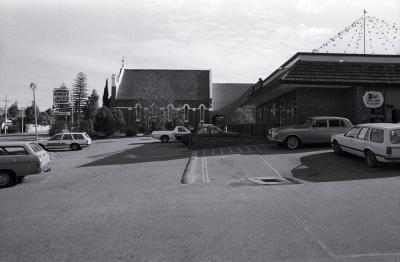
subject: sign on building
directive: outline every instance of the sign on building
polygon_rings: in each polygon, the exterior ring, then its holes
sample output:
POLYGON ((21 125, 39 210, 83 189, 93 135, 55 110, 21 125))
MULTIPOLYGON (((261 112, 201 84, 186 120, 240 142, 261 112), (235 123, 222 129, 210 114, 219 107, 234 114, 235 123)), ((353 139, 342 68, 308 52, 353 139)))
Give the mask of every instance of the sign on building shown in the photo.
POLYGON ((371 91, 369 91, 364 94, 363 99, 364 105, 369 108, 376 108, 381 107, 384 101, 384 98, 381 92, 371 91))
POLYGON ((56 104, 69 104, 70 100, 70 90, 67 88, 57 88, 53 89, 53 103, 56 104))

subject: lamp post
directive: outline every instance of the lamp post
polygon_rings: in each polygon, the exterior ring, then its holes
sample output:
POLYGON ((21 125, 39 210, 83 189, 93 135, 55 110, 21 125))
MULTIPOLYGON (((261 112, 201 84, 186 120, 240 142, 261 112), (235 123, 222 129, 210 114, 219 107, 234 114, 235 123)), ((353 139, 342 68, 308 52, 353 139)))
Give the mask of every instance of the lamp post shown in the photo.
POLYGON ((32 89, 33 93, 34 111, 35 123, 35 127, 36 141, 38 140, 37 123, 37 119, 36 104, 35 93, 36 87, 37 87, 35 83, 31 82, 30 87, 32 89))

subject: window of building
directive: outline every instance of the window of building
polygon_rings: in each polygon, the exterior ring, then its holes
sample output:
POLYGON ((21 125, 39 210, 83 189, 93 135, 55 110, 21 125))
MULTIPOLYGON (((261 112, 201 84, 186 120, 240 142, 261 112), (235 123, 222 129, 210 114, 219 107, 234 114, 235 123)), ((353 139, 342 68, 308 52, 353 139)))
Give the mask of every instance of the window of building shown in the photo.
POLYGON ((200 123, 204 123, 204 121, 205 107, 203 104, 199 106, 199 107, 200 123))

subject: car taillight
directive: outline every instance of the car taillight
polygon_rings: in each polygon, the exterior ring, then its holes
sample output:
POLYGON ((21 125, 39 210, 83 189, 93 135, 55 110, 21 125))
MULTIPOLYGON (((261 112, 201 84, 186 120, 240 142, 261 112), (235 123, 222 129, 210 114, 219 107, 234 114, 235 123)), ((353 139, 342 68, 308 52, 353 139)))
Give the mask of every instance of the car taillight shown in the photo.
POLYGON ((387 147, 386 149, 386 153, 387 155, 391 155, 392 153, 392 148, 391 147, 387 147))

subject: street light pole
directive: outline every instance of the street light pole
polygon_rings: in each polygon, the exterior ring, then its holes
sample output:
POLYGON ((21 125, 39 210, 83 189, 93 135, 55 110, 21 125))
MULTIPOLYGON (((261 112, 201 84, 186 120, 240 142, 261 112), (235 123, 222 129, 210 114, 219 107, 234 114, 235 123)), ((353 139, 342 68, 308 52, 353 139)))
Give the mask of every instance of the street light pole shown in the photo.
POLYGON ((30 88, 32 89, 33 93, 34 110, 35 124, 36 141, 38 141, 37 123, 37 118, 36 105, 35 92, 37 85, 32 82, 31 81, 30 88))

